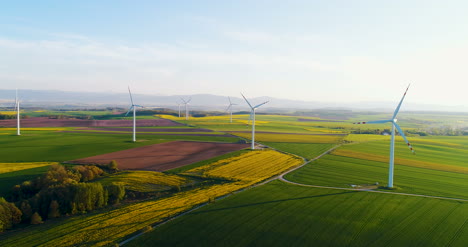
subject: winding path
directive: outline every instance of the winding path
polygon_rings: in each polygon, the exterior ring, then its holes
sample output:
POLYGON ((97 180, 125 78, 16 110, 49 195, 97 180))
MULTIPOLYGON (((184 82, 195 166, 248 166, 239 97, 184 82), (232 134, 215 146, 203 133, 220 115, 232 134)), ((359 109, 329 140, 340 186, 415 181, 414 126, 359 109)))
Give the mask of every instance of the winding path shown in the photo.
POLYGON ((386 191, 381 191, 369 189, 358 189, 348 188, 334 187, 314 185, 304 184, 294 182, 287 180, 284 176, 289 173, 298 169, 306 165, 315 160, 316 160, 329 153, 342 145, 338 145, 326 151, 320 155, 312 159, 293 169, 287 171, 272 179, 268 180, 268 182, 275 179, 278 179, 284 182, 295 185, 306 187, 320 188, 329 189, 343 190, 354 191, 362 191, 374 193, 378 193, 389 194, 409 196, 418 197, 422 197, 438 199, 458 201, 468 202, 468 199, 455 198, 435 196, 416 194, 403 193, 386 191))

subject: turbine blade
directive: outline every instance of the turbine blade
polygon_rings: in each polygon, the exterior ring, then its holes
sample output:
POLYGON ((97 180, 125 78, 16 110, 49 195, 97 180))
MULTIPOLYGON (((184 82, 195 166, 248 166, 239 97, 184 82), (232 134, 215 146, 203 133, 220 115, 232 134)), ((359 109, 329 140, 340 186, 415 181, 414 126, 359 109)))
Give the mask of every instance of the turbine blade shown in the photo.
POLYGON ((191 100, 191 96, 186 103, 188 104, 191 100))
POLYGON ((229 105, 226 109, 225 111, 227 112, 231 107, 231 105, 229 105))
POLYGON ((392 122, 392 120, 378 120, 374 121, 360 122, 358 122, 352 123, 355 124, 378 124, 383 123, 392 122))
POLYGON ((134 106, 133 104, 129 109, 125 115, 126 116, 133 110, 134 106))
POLYGON ((252 109, 253 109, 252 105, 251 105, 244 95, 241 93, 242 97, 243 97, 250 107, 252 109))
POLYGON ((186 104, 187 103, 182 97, 180 98, 183 102, 183 104, 186 104))
POLYGON ((409 84, 399 103, 393 115, 392 119, 396 119, 395 118, 397 115, 400 109, 402 103, 404 99, 409 88, 410 84, 409 84))
POLYGON ((403 138, 406 143, 411 151, 412 151, 413 154, 415 154, 415 152, 412 146, 409 142, 404 134, 403 130, 400 127, 397 123, 393 123, 396 128, 400 134, 403 138))
POLYGON ((264 102, 260 104, 259 104, 254 107, 255 109, 269 102, 270 101, 265 101, 267 102, 264 102))
POLYGON ((231 106, 232 104, 230 97, 228 96, 229 102, 231 106))
POLYGON ((131 101, 132 105, 134 105, 133 99, 132 96, 129 85, 128 88, 128 89, 131 101))

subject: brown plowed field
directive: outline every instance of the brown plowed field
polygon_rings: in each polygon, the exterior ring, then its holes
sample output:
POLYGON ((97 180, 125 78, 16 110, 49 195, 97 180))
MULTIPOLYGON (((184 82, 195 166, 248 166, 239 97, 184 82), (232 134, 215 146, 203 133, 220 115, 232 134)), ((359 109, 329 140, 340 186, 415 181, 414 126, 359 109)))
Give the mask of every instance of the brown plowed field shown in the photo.
POLYGON ((129 170, 141 170, 164 171, 183 166, 231 152, 249 147, 249 144, 220 143, 202 142, 175 141, 170 142, 129 149, 81 159, 70 161, 70 163, 85 164, 97 163, 98 164, 107 164, 112 160, 116 160, 120 169, 129 170))
MULTIPOLYGON (((133 126, 133 120, 94 120, 72 119, 50 119, 46 117, 33 117, 26 119, 21 119, 21 126, 24 127, 129 127, 133 126)), ((135 121, 138 127, 165 126, 182 126, 182 124, 177 123, 170 120, 164 119, 144 119, 135 121)), ((16 119, 9 119, 7 120, 0 120, 0 127, 16 127, 16 119)))

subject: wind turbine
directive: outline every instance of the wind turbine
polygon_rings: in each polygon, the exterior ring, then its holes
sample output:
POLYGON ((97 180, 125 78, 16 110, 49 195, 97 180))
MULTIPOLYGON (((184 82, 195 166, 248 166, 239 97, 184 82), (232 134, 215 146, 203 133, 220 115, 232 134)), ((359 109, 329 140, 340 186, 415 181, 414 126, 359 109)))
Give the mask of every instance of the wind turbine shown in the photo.
POLYGON ((182 97, 181 100, 182 100, 184 105, 185 105, 185 117, 187 121, 188 119, 189 112, 188 109, 188 105, 191 100, 191 98, 189 98, 186 102, 182 97))
POLYGON ((226 111, 230 110, 230 123, 232 123, 232 106, 234 105, 238 105, 234 103, 231 103, 233 102, 229 99, 231 98, 228 96, 229 102, 230 103, 226 110, 226 111))
POLYGON ((177 102, 178 106, 178 117, 180 118, 181 117, 181 113, 180 109, 181 103, 177 102))
POLYGON ((395 128, 396 128, 414 155, 415 153, 414 149, 413 148, 407 139, 399 125, 398 126, 396 117, 400 109, 402 103, 405 97, 410 85, 408 85, 408 86, 395 111, 391 119, 387 120, 381 120, 365 122, 358 122, 353 124, 375 124, 386 123, 391 122, 392 124, 391 136, 390 149, 389 168, 388 187, 391 188, 393 187, 394 164, 394 152, 395 128))
POLYGON ((21 135, 20 130, 20 104, 18 96, 18 89, 16 89, 15 104, 15 109, 17 112, 17 135, 19 136, 21 135))
POLYGON ((127 116, 133 109, 133 142, 136 142, 136 107, 140 107, 143 108, 143 106, 137 105, 134 104, 132 96, 130 89, 130 87, 128 87, 128 89, 131 101, 131 106, 127 112, 125 116, 127 116))
POLYGON ((252 106, 250 103, 242 93, 241 94, 242 96, 245 100, 251 109, 252 123, 252 138, 251 143, 252 141, 251 148, 252 150, 256 148, 254 146, 255 140, 255 110, 261 106, 269 102, 270 101, 266 101, 262 103, 255 106, 252 106))

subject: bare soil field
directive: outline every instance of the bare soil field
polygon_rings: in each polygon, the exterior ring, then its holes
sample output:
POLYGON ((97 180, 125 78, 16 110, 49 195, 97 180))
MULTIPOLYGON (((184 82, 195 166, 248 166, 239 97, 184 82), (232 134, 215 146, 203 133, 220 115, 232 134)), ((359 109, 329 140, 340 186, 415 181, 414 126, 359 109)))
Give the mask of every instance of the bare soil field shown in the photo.
MULTIPOLYGON (((133 126, 132 120, 94 120, 72 119, 52 119, 45 117, 34 117, 30 118, 21 120, 21 126, 24 127, 129 127, 133 126)), ((182 126, 182 124, 174 122, 170 120, 164 119, 144 119, 135 121, 138 127, 165 126, 182 126)), ((16 127, 16 119, 9 119, 7 120, 0 120, 0 127, 16 127)))
POLYGON ((68 163, 81 164, 106 164, 113 160, 118 163, 119 169, 128 170, 141 170, 164 171, 183 166, 242 149, 249 147, 249 144, 217 143, 205 142, 174 141, 165 143, 157 144, 120 151, 110 153, 71 161, 68 163))

